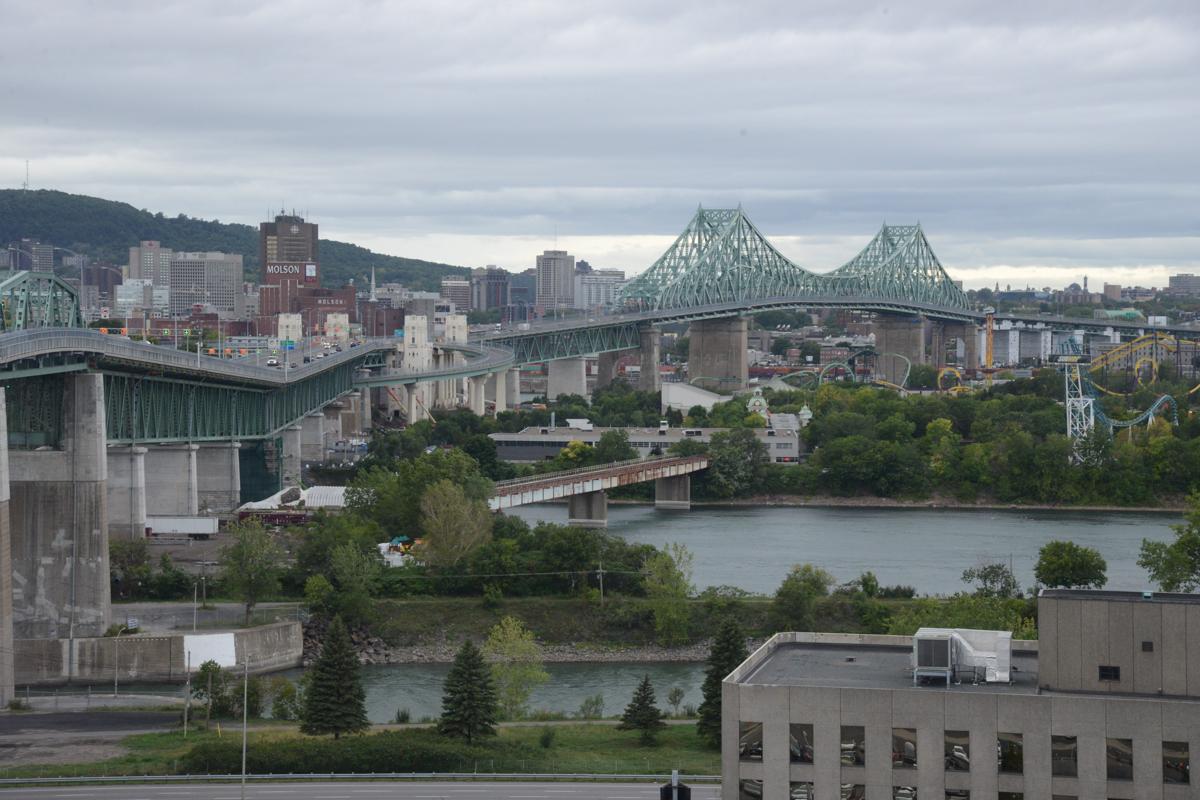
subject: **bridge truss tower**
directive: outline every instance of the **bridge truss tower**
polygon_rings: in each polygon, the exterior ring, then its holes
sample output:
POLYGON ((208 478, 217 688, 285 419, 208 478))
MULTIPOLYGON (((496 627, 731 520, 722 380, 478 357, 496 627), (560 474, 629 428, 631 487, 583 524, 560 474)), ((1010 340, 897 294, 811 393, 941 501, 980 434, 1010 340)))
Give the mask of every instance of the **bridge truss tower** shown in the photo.
MULTIPOLYGON (((1067 424, 1067 435, 1077 450, 1080 442, 1090 435, 1095 425, 1095 400, 1087 391, 1083 371, 1088 365, 1075 362, 1065 366, 1065 401, 1067 424)), ((1079 456, 1077 451, 1072 459, 1078 460, 1079 456)))

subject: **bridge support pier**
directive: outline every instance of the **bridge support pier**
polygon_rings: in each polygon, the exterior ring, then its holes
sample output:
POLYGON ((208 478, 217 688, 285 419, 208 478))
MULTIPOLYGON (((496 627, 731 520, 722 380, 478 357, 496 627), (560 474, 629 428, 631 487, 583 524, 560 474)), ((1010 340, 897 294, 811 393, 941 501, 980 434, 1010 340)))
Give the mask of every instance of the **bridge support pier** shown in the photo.
POLYGON ((145 537, 147 510, 146 502, 145 459, 147 448, 140 446, 116 446, 107 448, 107 500, 109 535, 110 541, 114 539, 136 539, 145 537))
POLYGON ((200 447, 196 444, 163 444, 147 447, 144 461, 147 516, 197 516, 199 512, 199 489, 197 455, 200 447))
MULTIPOLYGON (((639 327, 640 345, 639 349, 640 359, 640 370, 638 383, 636 388, 640 390, 658 392, 661 388, 661 377, 659 371, 661 331, 650 325, 639 327)), ((743 329, 742 363, 746 362, 745 322, 743 319, 743 329)), ((748 378, 748 365, 745 373, 748 378)))
POLYGON ((672 477, 659 478, 655 480, 655 508, 669 510, 690 510, 691 504, 691 481, 690 474, 685 474, 672 477))
POLYGON ((979 368, 978 348, 979 332, 978 326, 966 323, 944 323, 943 328, 945 337, 957 339, 963 344, 964 357, 960 365, 961 369, 971 372, 979 368))
POLYGON ((506 404, 509 409, 515 409, 519 407, 520 403, 520 371, 517 367, 507 371, 505 384, 506 404))
POLYGON ((62 438, 58 450, 9 451, 9 485, 10 489, 13 635, 16 639, 100 636, 108 626, 110 615, 107 502, 107 460, 103 376, 97 373, 65 374, 61 421, 62 438))
POLYGON ((609 387, 616 378, 616 371, 618 363, 623 351, 611 351, 598 354, 597 375, 594 386, 594 390, 598 390, 609 387))
POLYGON ((918 316, 877 314, 873 324, 875 335, 876 367, 877 377, 894 384, 903 385, 909 368, 904 359, 914 365, 927 363, 925 352, 924 319, 918 316))
POLYGON ((568 525, 587 528, 607 528, 607 495, 603 490, 568 496, 568 525))
POLYGON ((11 547, 9 470, 7 420, 4 389, 0 387, 0 704, 6 705, 14 696, 13 615, 13 567, 11 547))
POLYGON ((325 458, 324 415, 318 411, 306 415, 301 421, 302 432, 301 445, 301 457, 304 462, 323 462, 325 458))
POLYGON ((288 427, 281 431, 282 445, 282 456, 280 462, 281 488, 299 487, 302 470, 302 426, 297 424, 288 427))
POLYGON ((587 397, 585 363, 584 358, 567 358, 550 361, 548 367, 547 396, 549 400, 553 401, 564 395, 577 395, 587 397))
POLYGON ((930 322, 930 353, 929 362, 934 368, 940 369, 946 366, 946 348, 945 325, 942 321, 934 320, 930 322))
POLYGON ((508 401, 506 384, 508 371, 506 370, 487 376, 486 385, 487 386, 486 395, 494 401, 494 413, 498 414, 508 409, 508 401))
MULTIPOLYGON (((740 317, 694 321, 689 328, 689 355, 688 366, 689 378, 692 384, 711 391, 729 393, 746 388, 748 382, 747 319, 740 317)), ((657 372, 657 359, 655 359, 655 372, 657 372)))
POLYGON ((485 385, 487 378, 486 376, 477 376, 469 378, 467 384, 468 406, 470 411, 479 416, 485 415, 485 385))
POLYGON ((197 470, 198 504, 201 513, 228 513, 237 508, 241 503, 240 441, 201 444, 197 453, 197 470))

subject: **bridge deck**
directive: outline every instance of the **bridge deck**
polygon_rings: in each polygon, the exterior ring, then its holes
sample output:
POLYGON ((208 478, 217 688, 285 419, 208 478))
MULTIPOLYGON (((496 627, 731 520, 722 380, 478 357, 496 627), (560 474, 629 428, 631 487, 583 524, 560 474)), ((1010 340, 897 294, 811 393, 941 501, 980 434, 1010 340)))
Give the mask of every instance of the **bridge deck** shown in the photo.
POLYGON ((488 502, 492 511, 568 497, 663 478, 683 476, 709 467, 709 455, 690 456, 637 459, 605 465, 558 472, 499 482, 495 484, 495 494, 488 502))

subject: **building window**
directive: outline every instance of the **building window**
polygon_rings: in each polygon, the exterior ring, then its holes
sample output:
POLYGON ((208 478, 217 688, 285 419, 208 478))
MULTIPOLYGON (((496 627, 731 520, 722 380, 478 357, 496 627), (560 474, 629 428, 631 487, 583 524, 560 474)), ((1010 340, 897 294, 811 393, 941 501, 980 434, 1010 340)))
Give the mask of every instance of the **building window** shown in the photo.
POLYGON ((761 722, 739 722, 739 744, 741 761, 754 761, 761 762, 763 758, 763 734, 761 722))
POLYGON ((1189 744, 1185 741, 1163 741, 1163 782, 1167 784, 1190 784, 1190 769, 1189 744))
POLYGON ((1100 665, 1098 668, 1098 677, 1100 681, 1107 682, 1120 682, 1120 667, 1111 665, 1100 665))
POLYGON ((914 786, 893 786, 892 796, 893 800, 917 800, 917 788, 914 786))
POLYGON ((917 764, 917 741, 916 730, 911 728, 892 728, 892 766, 899 768, 915 768, 917 764))
POLYGON ((1002 791, 997 794, 998 800, 1023 800, 1024 796, 1023 792, 1006 792, 1002 791))
POLYGON ((1153 641, 1141 641, 1141 648, 1142 652, 1150 653, 1154 652, 1154 645, 1153 641))
POLYGON ((813 724, 791 724, 789 728, 790 738, 790 762, 795 763, 813 764, 813 724))
POLYGON ((861 726, 842 726, 840 747, 841 753, 841 761, 842 765, 859 766, 865 765, 865 728, 861 726))
POLYGON ((1067 777, 1077 777, 1078 771, 1078 753, 1077 738, 1073 736, 1057 736, 1052 736, 1052 775, 1067 777))
POLYGON ((1133 751, 1131 739, 1109 738, 1106 741, 1107 771, 1107 779, 1112 780, 1133 780, 1133 751))
POLYGON ((763 796, 763 781, 755 779, 742 779, 739 784, 739 800, 762 800, 763 796))
POLYGON ((1002 773, 1023 774, 1023 744, 1022 733, 998 733, 998 770, 1002 773))
POLYGON ((949 789, 944 791, 945 800, 970 800, 970 791, 961 789, 949 789))
POLYGON ((842 784, 840 796, 841 800, 866 800, 866 794, 865 785, 857 784, 842 784))
POLYGON ((970 770, 969 735, 968 731, 945 731, 944 753, 945 771, 952 772, 965 772, 970 770))
POLYGON ((813 800, 814 796, 814 786, 813 782, 805 781, 794 781, 790 783, 789 800, 813 800))

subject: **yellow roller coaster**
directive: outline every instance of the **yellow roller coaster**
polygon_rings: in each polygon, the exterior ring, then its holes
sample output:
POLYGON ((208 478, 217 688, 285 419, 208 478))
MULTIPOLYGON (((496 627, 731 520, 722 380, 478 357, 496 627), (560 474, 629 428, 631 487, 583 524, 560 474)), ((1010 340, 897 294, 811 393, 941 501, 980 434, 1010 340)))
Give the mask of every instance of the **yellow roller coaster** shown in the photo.
MULTIPOLYGON (((1090 370, 1093 374, 1099 372, 1132 362, 1137 385, 1142 387, 1146 382, 1144 376, 1148 374, 1152 383, 1159 379, 1159 363, 1164 355, 1179 353, 1181 343, 1173 336, 1156 332, 1144 335, 1115 347, 1099 356, 1091 362, 1090 370)), ((1098 383, 1093 378, 1091 382, 1095 389, 1109 395, 1124 397, 1130 396, 1134 392, 1122 392, 1110 389, 1098 383)), ((1200 390, 1200 383, 1188 390, 1189 396, 1200 390)))

